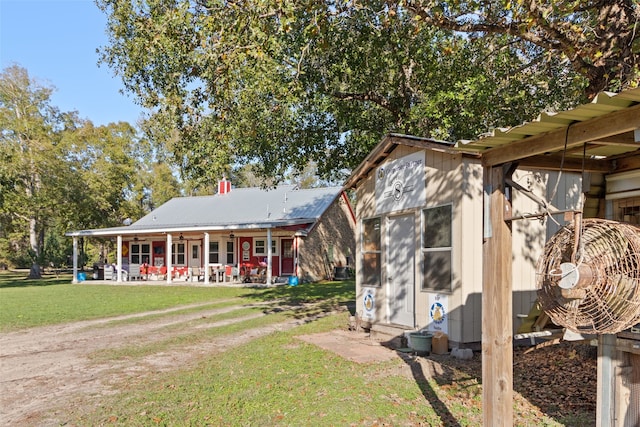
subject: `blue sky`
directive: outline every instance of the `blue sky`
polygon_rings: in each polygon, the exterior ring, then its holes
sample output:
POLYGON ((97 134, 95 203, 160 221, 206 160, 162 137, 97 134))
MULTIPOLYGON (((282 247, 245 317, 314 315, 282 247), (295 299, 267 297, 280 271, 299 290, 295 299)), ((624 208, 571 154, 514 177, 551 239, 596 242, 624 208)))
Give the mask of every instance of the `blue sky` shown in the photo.
POLYGON ((31 78, 56 89, 52 97, 52 104, 63 111, 77 111, 81 118, 90 120, 97 125, 104 125, 112 122, 125 121, 135 125, 142 111, 133 101, 132 95, 122 95, 119 91, 123 86, 120 79, 114 76, 112 71, 104 65, 98 66, 97 48, 106 45, 106 16, 100 11, 92 0, 0 0, 0 67, 4 69, 15 63, 27 69, 31 78))

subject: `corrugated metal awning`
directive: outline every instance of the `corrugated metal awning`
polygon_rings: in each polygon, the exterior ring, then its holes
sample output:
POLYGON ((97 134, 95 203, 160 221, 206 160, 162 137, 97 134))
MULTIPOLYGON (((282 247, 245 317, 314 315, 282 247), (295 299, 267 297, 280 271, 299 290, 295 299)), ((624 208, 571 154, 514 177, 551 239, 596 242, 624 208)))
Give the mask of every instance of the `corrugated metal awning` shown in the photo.
POLYGON ((532 157, 537 156, 541 167, 557 161, 561 153, 571 166, 571 160, 584 159, 587 163, 587 169, 595 169, 605 172, 616 168, 612 161, 628 155, 640 149, 637 130, 640 126, 640 87, 619 93, 603 92, 597 95, 591 103, 581 105, 571 110, 556 113, 548 112, 540 114, 536 120, 511 128, 497 129, 472 141, 459 141, 456 145, 457 149, 482 153, 484 165, 494 165, 525 158, 534 163, 532 157), (596 166, 596 161, 600 161, 600 166, 596 166))

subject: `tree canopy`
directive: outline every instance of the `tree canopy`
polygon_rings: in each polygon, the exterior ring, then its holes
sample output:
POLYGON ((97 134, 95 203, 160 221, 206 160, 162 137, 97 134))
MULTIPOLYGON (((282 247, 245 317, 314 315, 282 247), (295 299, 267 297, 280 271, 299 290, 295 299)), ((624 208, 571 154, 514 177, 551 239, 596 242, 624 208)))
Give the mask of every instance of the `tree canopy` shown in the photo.
POLYGON ((290 169, 301 170, 312 160, 322 176, 333 177, 356 166, 385 133, 398 132, 449 140, 472 138, 493 127, 519 124, 545 108, 568 108, 599 90, 624 88, 638 83, 638 33, 635 29, 639 6, 631 0, 579 2, 469 1, 389 1, 345 2, 306 0, 223 1, 219 0, 96 0, 108 18, 109 44, 101 49, 101 61, 121 76, 126 86, 151 112, 150 119, 155 137, 161 139, 188 178, 207 184, 229 173, 230 165, 252 164, 259 175, 280 181, 290 169))
MULTIPOLYGON (((39 83, 28 75, 28 71, 16 64, 3 70, 0 76, 0 156, 0 185, 0 264, 24 266, 32 265, 32 275, 37 276, 42 263, 63 264, 67 262, 66 255, 71 253, 68 241, 64 241, 63 234, 71 229, 95 228, 121 225, 124 218, 138 218, 147 212, 158 196, 162 202, 173 193, 168 188, 154 194, 154 187, 160 186, 149 179, 154 162, 153 151, 148 141, 139 137, 137 131, 126 122, 96 127, 89 121, 79 119, 76 112, 62 112, 52 104, 50 98, 54 88, 39 83)), ((163 175, 166 187, 176 182, 163 175)))

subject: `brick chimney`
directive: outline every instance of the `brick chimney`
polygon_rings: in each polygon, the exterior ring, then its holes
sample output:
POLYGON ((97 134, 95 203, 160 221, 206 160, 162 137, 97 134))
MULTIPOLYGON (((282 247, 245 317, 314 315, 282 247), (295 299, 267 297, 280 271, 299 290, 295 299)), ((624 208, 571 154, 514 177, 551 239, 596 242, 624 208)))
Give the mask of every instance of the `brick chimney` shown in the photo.
POLYGON ((222 181, 221 179, 218 183, 218 194, 225 194, 230 192, 231 190, 231 182, 226 180, 226 177, 223 176, 222 181))

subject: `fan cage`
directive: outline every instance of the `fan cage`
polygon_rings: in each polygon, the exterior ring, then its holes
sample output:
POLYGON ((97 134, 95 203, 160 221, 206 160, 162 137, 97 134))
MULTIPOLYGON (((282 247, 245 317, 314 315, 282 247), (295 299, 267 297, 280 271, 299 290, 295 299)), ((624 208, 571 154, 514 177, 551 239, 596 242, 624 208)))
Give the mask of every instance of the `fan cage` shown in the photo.
POLYGON ((568 225, 556 233, 545 245, 544 253, 537 264, 537 288, 538 298, 544 310, 554 323, 575 332, 585 334, 614 334, 629 328, 640 322, 640 227, 630 224, 600 219, 584 219, 578 237, 574 224, 568 225), (574 266, 576 271, 589 271, 572 291, 559 287, 563 276, 561 267, 563 263, 566 272, 566 262, 574 266))

